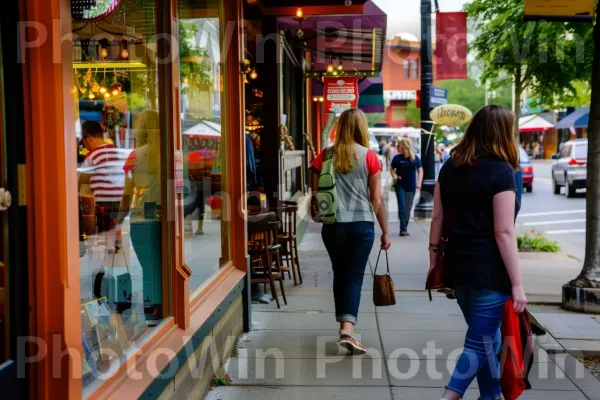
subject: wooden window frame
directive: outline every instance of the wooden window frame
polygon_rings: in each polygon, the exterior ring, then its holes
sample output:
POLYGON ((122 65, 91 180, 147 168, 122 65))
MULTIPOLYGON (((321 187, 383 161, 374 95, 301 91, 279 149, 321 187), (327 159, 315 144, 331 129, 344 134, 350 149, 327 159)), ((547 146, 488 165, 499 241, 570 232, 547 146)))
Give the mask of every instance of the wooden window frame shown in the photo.
MULTIPOLYGON (((128 380, 128 371, 145 369, 148 358, 155 349, 170 349, 176 351, 189 340, 189 335, 200 330, 224 299, 244 281, 247 271, 245 180, 244 156, 227 158, 227 188, 232 202, 230 209, 230 261, 213 276, 190 301, 188 278, 191 272, 183 262, 183 225, 175 188, 173 151, 182 145, 177 140, 179 119, 173 111, 179 108, 178 68, 172 62, 159 67, 160 109, 171 111, 160 113, 161 126, 168 128, 161 160, 164 182, 162 199, 166 207, 163 224, 163 272, 163 298, 166 318, 138 342, 134 354, 129 354, 110 378, 98 382, 84 393, 82 386, 80 356, 83 352, 81 340, 81 323, 79 318, 80 304, 77 186, 74 144, 74 106, 69 106, 73 82, 71 30, 70 0, 23 0, 20 9, 20 21, 35 21, 47 29, 47 40, 38 46, 23 48, 25 130, 28 165, 27 172, 28 220, 30 236, 30 284, 33 289, 30 298, 32 336, 37 336, 48 342, 46 358, 31 364, 31 397, 42 399, 96 399, 108 397, 138 398, 155 378, 146 373, 143 380, 128 380), (56 375, 54 359, 60 360, 60 376, 56 375), (52 347, 53 336, 59 341, 60 347, 52 347)), ((227 48, 225 52, 224 86, 227 141, 226 150, 230 156, 245 148, 243 109, 243 83, 239 68, 242 51, 242 0, 224 0, 227 48)), ((157 22, 161 33, 178 32, 177 0, 157 0, 157 22)), ((34 40, 38 34, 26 30, 24 37, 34 40)), ((172 360, 161 356, 159 363, 168 364, 172 360)))

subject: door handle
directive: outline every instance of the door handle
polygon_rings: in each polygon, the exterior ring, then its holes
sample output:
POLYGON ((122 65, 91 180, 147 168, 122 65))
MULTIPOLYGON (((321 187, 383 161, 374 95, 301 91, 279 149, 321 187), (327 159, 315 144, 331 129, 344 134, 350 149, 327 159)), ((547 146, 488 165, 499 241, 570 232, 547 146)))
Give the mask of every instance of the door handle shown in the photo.
POLYGON ((11 193, 3 188, 0 188, 0 211, 4 211, 8 209, 12 204, 12 198, 11 193))

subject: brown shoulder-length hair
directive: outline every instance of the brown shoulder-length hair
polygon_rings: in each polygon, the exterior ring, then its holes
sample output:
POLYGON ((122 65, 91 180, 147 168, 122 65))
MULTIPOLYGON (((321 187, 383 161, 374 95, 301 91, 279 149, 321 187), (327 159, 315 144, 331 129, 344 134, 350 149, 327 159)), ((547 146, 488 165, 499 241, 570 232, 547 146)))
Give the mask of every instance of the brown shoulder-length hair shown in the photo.
POLYGON ((503 160, 509 164, 516 170, 519 165, 518 151, 514 135, 514 126, 515 118, 512 111, 502 106, 496 105, 490 105, 484 107, 477 112, 468 126, 464 135, 460 142, 451 152, 452 163, 458 167, 475 165, 480 158, 487 157, 491 157, 503 160))

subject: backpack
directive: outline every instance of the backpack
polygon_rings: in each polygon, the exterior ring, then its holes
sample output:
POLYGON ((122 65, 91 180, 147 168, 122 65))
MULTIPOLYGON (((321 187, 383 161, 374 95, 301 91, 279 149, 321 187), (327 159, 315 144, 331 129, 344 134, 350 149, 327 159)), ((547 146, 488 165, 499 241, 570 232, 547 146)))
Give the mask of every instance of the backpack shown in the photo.
POLYGON ((316 197, 317 208, 319 213, 318 217, 319 221, 325 224, 334 224, 336 221, 336 213, 338 205, 335 177, 335 170, 333 164, 333 148, 328 148, 325 152, 322 166, 318 181, 318 187, 316 197))

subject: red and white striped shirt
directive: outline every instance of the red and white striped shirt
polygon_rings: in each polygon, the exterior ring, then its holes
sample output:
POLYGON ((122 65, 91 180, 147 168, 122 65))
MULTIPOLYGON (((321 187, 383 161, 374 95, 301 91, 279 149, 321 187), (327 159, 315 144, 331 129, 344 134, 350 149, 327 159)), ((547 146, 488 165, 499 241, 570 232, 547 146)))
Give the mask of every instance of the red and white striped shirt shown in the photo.
POLYGON ((98 147, 91 151, 86 157, 82 165, 81 172, 91 175, 90 180, 90 187, 95 197, 96 202, 120 202, 124 193, 125 179, 125 172, 123 168, 131 150, 125 149, 117 149, 111 144, 107 144, 98 147))

